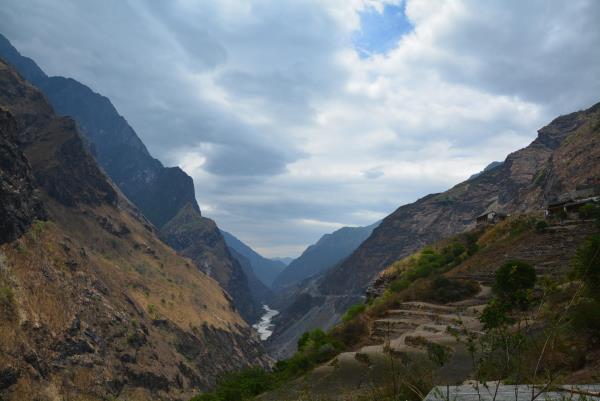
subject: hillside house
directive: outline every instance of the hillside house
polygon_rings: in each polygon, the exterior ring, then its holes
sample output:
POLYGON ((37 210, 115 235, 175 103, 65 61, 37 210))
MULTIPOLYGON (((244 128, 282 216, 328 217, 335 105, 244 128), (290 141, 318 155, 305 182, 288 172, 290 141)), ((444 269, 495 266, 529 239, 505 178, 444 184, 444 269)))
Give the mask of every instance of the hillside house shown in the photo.
POLYGON ((477 226, 481 226, 490 224, 494 224, 500 221, 505 219, 507 216, 506 214, 492 210, 490 210, 476 217, 476 222, 477 226))
POLYGON ((566 214, 567 216, 576 217, 571 215, 575 215, 582 206, 595 203, 600 205, 600 196, 593 196, 591 197, 565 200, 548 204, 546 208, 545 213, 546 217, 555 216, 562 213, 566 214))

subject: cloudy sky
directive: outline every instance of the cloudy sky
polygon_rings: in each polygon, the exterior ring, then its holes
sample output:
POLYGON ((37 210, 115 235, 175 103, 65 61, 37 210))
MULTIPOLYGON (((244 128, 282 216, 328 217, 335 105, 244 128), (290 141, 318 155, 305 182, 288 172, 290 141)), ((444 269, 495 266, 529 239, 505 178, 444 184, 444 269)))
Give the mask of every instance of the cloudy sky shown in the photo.
POLYGON ((147 145, 152 154, 168 165, 179 165, 195 178, 197 197, 204 214, 267 256, 295 256, 321 235, 345 225, 367 225, 427 193, 442 191, 533 140, 538 129, 557 115, 584 108, 600 100, 600 0, 483 1, 273 0, 146 0, 3 0, 0 6, 0 29, 23 54, 31 57, 49 74, 73 77, 109 97, 147 145))

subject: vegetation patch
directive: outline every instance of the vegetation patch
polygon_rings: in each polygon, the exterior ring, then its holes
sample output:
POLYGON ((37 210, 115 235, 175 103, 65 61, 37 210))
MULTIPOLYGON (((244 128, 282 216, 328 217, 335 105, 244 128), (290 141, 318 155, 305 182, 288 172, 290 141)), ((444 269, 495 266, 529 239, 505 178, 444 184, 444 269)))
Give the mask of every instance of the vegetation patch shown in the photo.
POLYGON ((432 280, 428 290, 423 295, 423 300, 441 303, 457 302, 474 296, 482 289, 478 283, 473 281, 449 278, 442 276, 438 276, 432 280))
POLYGON ((16 312, 16 304, 15 299, 14 292, 11 287, 6 286, 2 286, 4 287, 0 287, 0 312, 5 318, 10 319, 14 317, 16 312))
POLYGON ((356 304, 352 306, 347 310, 347 311, 342 317, 342 321, 347 322, 353 319, 357 316, 362 313, 366 310, 366 305, 364 304, 356 304))

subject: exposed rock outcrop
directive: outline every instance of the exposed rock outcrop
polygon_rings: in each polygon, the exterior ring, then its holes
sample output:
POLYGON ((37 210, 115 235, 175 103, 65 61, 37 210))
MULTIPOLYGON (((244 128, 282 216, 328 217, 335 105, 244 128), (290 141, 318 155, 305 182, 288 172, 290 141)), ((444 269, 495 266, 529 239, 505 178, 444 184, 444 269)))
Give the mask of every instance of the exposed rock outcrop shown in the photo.
POLYGON ((29 163, 17 145, 17 122, 8 111, 0 108, 0 244, 16 239, 28 229, 35 219, 45 219, 46 213, 35 190, 35 182, 29 163))

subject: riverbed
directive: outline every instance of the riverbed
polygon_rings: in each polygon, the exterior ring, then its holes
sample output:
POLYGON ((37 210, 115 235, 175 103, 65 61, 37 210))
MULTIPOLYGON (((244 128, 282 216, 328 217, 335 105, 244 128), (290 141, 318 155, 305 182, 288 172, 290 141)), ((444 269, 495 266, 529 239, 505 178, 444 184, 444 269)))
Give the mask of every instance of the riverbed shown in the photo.
POLYGON ((272 323, 272 319, 279 314, 279 311, 270 308, 268 305, 264 304, 263 307, 264 313, 256 324, 253 325, 253 328, 257 330, 261 341, 265 341, 272 335, 274 326, 272 323))

